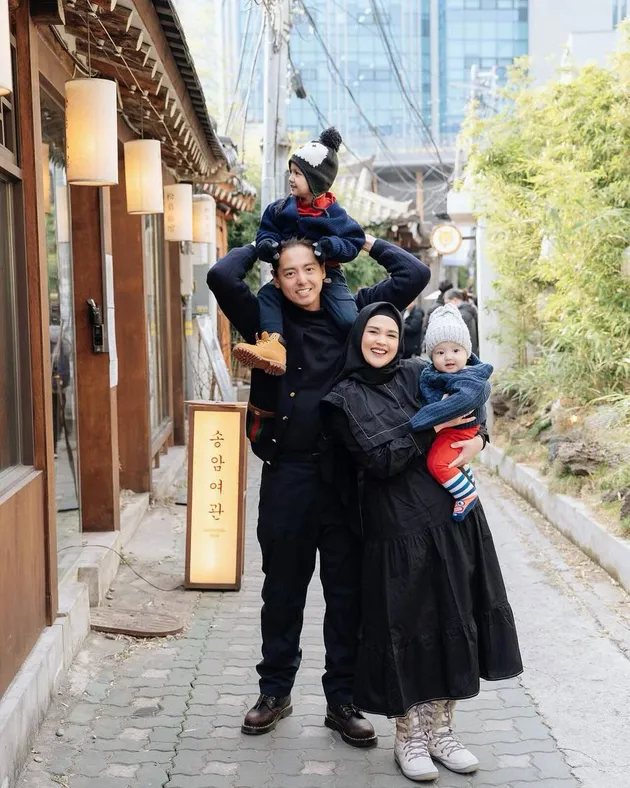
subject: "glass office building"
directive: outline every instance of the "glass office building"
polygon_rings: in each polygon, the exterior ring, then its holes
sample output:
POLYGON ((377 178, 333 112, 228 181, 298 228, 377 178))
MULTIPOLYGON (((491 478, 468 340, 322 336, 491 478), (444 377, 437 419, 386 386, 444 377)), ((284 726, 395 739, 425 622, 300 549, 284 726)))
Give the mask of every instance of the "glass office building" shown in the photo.
MULTIPOLYGON (((496 67, 499 82, 515 58, 528 52, 528 0, 309 0, 305 4, 310 16, 296 2, 291 37, 291 57, 311 101, 291 96, 288 115, 289 130, 313 135, 322 127, 322 117, 338 126, 354 151, 366 156, 386 147, 397 153, 412 153, 426 149, 429 143, 420 116, 441 146, 450 146, 460 127, 470 93, 471 68, 476 65, 482 72, 496 67), (398 81, 402 81, 408 98, 404 98, 398 81), (362 109, 359 113, 353 97, 362 109)), ((262 120, 262 69, 260 64, 251 91, 248 118, 252 121, 262 120)), ((248 53, 254 51, 259 26, 250 21, 246 45, 248 53)), ((241 13, 241 38, 245 32, 248 10, 241 13)))

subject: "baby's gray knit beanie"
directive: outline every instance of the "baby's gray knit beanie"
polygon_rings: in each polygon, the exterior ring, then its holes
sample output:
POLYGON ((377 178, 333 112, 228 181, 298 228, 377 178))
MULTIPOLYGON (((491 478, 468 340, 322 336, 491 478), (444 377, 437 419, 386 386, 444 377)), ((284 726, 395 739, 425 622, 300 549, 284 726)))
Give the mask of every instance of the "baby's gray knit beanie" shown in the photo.
POLYGON ((430 358, 436 346, 443 342, 453 342, 465 348, 468 358, 472 352, 472 345, 469 331, 458 308, 453 304, 449 303, 437 308, 431 313, 425 337, 426 351, 430 358))

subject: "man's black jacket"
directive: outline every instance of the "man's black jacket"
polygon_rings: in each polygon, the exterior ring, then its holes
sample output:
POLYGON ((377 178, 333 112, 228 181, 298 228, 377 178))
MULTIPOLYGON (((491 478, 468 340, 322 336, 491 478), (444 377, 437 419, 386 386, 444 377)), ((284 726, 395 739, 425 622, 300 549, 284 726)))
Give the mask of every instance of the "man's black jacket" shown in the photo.
MULTIPOLYGON (((292 413, 294 398, 299 391, 302 368, 301 357, 302 329, 295 323, 285 318, 285 337, 287 348, 287 372, 281 377, 272 377, 259 370, 253 370, 247 425, 248 434, 255 454, 270 465, 282 447, 283 436, 292 413)), ((251 245, 233 249, 210 269, 207 278, 208 287, 213 292, 222 311, 247 342, 254 342, 256 333, 260 331, 259 301, 244 280, 257 258, 255 246, 251 245)), ((355 297, 359 311, 369 303, 387 300, 401 310, 418 296, 431 276, 428 267, 414 256, 394 245, 377 239, 370 253, 388 272, 389 278, 373 286, 360 289, 355 297)))

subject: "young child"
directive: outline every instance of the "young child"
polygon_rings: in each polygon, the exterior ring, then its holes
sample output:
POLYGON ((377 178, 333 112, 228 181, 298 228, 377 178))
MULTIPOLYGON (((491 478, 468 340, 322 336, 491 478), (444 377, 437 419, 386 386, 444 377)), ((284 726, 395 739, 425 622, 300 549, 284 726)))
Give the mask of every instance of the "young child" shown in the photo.
MULTIPOLYGON (((322 305, 342 330, 347 331, 357 317, 357 309, 339 264, 354 260, 365 243, 365 235, 360 225, 347 214, 330 191, 338 171, 338 151, 343 138, 335 128, 327 128, 318 138, 297 149, 289 160, 289 174, 290 195, 268 206, 263 215, 256 238, 256 246, 259 259, 268 262, 279 259, 280 245, 283 240, 296 236, 313 241, 315 254, 320 262, 325 263, 327 276, 322 292, 322 305)), ((233 350, 234 357, 245 365, 264 370, 271 375, 282 375, 286 370, 286 352, 283 337, 282 293, 271 281, 261 288, 258 294, 261 333, 255 345, 240 343, 233 350)))
POLYGON ((459 522, 477 505, 478 499, 474 476, 469 465, 450 468, 450 464, 459 455, 459 450, 451 448, 452 443, 473 438, 479 432, 479 425, 485 420, 485 404, 492 392, 489 380, 494 368, 480 361, 472 352, 470 333, 458 309, 453 303, 435 309, 430 318, 425 337, 426 351, 433 363, 422 370, 419 383, 421 396, 425 404, 411 420, 410 425, 413 431, 425 430, 469 414, 474 415, 474 419, 464 425, 441 429, 428 452, 427 465, 429 472, 456 499, 452 518, 459 522))

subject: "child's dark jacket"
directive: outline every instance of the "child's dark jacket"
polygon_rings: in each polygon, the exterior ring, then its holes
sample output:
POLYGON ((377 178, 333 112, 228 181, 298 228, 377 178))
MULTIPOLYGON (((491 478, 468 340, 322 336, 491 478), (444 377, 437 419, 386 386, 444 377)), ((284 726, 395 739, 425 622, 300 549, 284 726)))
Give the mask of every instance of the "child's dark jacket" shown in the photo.
POLYGON ((455 373, 439 373, 432 364, 426 366, 421 373, 419 386, 422 399, 426 404, 410 421, 411 428, 415 431, 425 430, 475 411, 476 420, 463 424, 460 428, 468 428, 476 426, 484 422, 486 417, 485 406, 491 392, 490 377, 494 368, 489 364, 483 363, 473 354, 470 358, 466 367, 455 373), (445 394, 450 395, 443 400, 445 394))
POLYGON ((297 199, 293 196, 279 200, 269 205, 263 214, 256 238, 257 245, 263 241, 268 240, 279 242, 295 236, 315 241, 326 239, 329 243, 329 259, 344 263, 349 262, 356 258, 365 243, 365 233, 356 221, 350 217, 331 194, 333 200, 327 207, 316 214, 315 211, 302 212, 298 210, 297 199))

